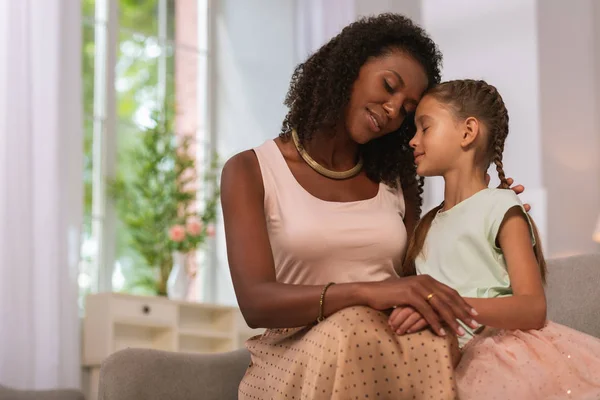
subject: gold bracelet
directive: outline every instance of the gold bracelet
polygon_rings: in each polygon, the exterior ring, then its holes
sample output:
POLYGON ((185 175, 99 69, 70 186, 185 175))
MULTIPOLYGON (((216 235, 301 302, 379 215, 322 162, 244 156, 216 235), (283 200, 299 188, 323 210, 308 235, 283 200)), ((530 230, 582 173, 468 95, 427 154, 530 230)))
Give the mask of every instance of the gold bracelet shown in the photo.
POLYGON ((334 282, 331 282, 324 286, 324 287, 321 293, 319 304, 319 315, 317 319, 318 323, 322 322, 325 318, 323 312, 324 314, 324 299, 326 292, 329 288, 331 286, 335 284, 334 282))

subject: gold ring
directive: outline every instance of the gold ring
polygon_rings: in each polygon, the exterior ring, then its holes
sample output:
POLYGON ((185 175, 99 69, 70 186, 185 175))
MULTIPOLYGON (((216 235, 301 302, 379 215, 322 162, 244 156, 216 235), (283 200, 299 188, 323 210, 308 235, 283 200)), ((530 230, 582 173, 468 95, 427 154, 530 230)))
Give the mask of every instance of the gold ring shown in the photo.
POLYGON ((433 293, 431 293, 426 297, 426 301, 428 301, 428 302, 434 297, 435 293, 431 292, 433 293))

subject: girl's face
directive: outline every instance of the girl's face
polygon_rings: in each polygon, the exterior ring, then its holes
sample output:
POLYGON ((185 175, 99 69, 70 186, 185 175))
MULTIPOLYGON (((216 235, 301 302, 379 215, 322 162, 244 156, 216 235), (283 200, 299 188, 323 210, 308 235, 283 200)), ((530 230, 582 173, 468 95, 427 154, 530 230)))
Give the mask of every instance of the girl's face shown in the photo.
POLYGON ((358 78, 354 83, 351 93, 351 97, 345 113, 345 126, 352 139, 360 145, 399 129, 406 115, 415 111, 423 93, 429 84, 424 68, 413 58, 409 56, 404 52, 397 50, 382 56, 368 60, 360 69, 358 78))
POLYGON ((414 151, 415 162, 417 166, 417 174, 421 176, 443 176, 452 166, 460 156, 462 152, 461 143, 463 139, 464 130, 461 122, 457 120, 449 108, 437 101, 434 97, 426 95, 418 105, 415 116, 415 121, 417 130, 415 135, 409 143, 414 151))

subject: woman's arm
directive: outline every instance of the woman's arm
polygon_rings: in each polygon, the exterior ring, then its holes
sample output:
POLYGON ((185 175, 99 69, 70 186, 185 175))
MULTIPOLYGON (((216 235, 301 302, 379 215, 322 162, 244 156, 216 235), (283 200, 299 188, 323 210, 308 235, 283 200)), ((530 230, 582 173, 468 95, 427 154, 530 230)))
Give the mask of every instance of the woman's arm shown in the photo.
MULTIPOLYGON (((305 286, 281 284, 276 282, 275 268, 268 236, 264 211, 264 190, 259 164, 253 151, 246 151, 235 156, 226 163, 223 169, 221 181, 221 198, 224 220, 228 259, 233 283, 241 311, 250 327, 276 328, 294 327, 307 325, 315 321, 319 313, 319 300, 323 286, 305 286)), ((359 304, 358 284, 343 284, 328 288, 325 306, 330 313, 346 307, 359 304)))
MULTIPOLYGON (((221 197, 224 220, 229 265, 234 287, 240 308, 249 327, 280 328, 304 326, 315 322, 319 312, 319 300, 324 286, 282 284, 276 281, 275 269, 264 211, 264 189, 259 165, 254 151, 246 151, 235 156, 225 164, 221 181, 221 197)), ((328 289, 324 303, 324 314, 329 315, 348 306, 365 305, 380 310, 388 309, 395 305, 410 305, 418 309, 438 334, 442 331, 439 314, 448 325, 457 330, 456 317, 466 322, 472 318, 469 314, 470 307, 456 292, 427 276, 382 282, 337 284, 328 289), (432 305, 425 300, 427 295, 432 292, 439 293, 439 301, 432 305)))
POLYGON ((478 312, 477 320, 482 324, 498 328, 526 330, 543 328, 546 318, 546 302, 540 269, 534 254, 532 246, 530 228, 525 216, 519 206, 515 206, 507 212, 499 231, 497 238, 498 243, 504 254, 513 291, 513 296, 489 299, 466 299, 478 312))

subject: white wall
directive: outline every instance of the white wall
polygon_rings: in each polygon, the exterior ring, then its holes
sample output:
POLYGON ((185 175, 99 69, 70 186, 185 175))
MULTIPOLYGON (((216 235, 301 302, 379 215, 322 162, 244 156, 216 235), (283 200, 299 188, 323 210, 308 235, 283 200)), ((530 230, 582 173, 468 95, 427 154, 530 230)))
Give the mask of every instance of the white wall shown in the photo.
POLYGON ((248 2, 237 0, 216 0, 215 44, 214 51, 216 88, 215 86, 216 116, 213 127, 218 135, 220 152, 224 157, 260 144, 265 140, 277 136, 286 112, 283 102, 295 64, 294 45, 294 2, 290 0, 255 0, 248 2))
MULTIPOLYGON (((532 214, 543 237, 546 223, 545 191, 543 185, 540 122, 540 101, 539 97, 536 16, 536 0, 454 0, 450 2, 443 0, 422 0, 422 19, 424 27, 440 47, 444 57, 443 80, 466 78, 484 79, 498 88, 504 99, 510 114, 510 131, 504 153, 505 172, 527 188, 522 200, 532 203, 532 214)), ((426 187, 426 209, 439 203, 443 198, 443 180, 434 178, 426 187)), ((489 169, 493 184, 498 182, 495 169, 489 169)))
POLYGON ((295 31, 296 53, 296 62, 299 63, 305 60, 323 45, 327 43, 330 39, 338 34, 343 28, 354 20, 356 15, 355 4, 357 0, 292 0, 295 4, 295 31))
POLYGON ((600 4, 594 0, 583 0, 568 2, 560 0, 538 1, 539 38, 541 119, 544 179, 548 195, 548 226, 549 234, 547 244, 550 255, 562 256, 580 253, 597 251, 598 247, 591 239, 596 220, 600 212, 600 105, 600 4))
POLYGON ((355 8, 357 17, 375 15, 388 12, 399 13, 404 15, 417 23, 421 23, 421 0, 356 0, 355 8))
MULTIPOLYGON (((287 110, 283 104, 291 76, 296 63, 294 49, 295 5, 293 0, 219 0, 214 2, 214 25, 211 30, 214 50, 213 99, 212 128, 218 141, 218 151, 221 158, 226 159, 236 153, 259 145, 268 139, 276 138, 287 110)), ((236 304, 227 263, 225 241, 221 222, 217 228, 216 276, 206 277, 207 286, 216 285, 216 289, 207 287, 203 299, 224 304, 236 304)))

